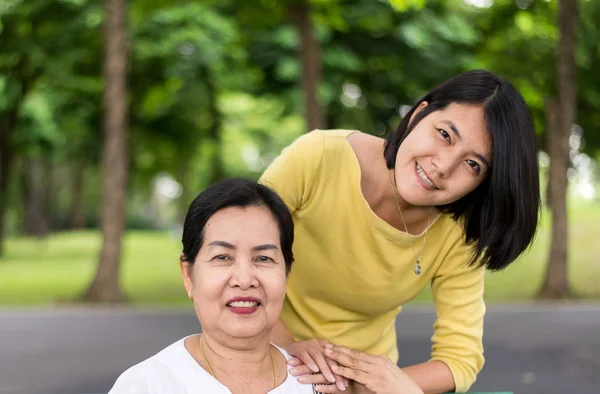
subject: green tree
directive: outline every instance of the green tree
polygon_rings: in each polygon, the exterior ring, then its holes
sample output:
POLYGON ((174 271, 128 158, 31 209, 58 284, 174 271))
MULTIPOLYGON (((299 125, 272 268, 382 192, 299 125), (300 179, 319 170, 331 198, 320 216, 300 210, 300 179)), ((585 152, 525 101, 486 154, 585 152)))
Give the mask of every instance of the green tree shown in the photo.
MULTIPOLYGON (((42 130, 49 130, 55 120, 53 116, 42 122, 43 127, 30 127, 42 119, 34 109, 23 112, 28 95, 34 91, 39 95, 42 90, 37 90, 37 83, 50 81, 64 71, 64 54, 77 55, 77 51, 81 19, 77 17, 86 6, 87 2, 76 2, 65 0, 54 1, 42 0, 36 2, 21 0, 3 1, 0 10, 0 193, 0 255, 2 250, 5 225, 5 216, 9 202, 9 188, 17 159, 21 156, 24 145, 16 141, 16 131, 19 130, 19 140, 43 144, 49 135, 42 130), (37 133, 37 137, 24 135, 22 133, 37 133)), ((49 155, 49 149, 43 149, 35 153, 31 146, 26 146, 27 154, 36 160, 40 156, 49 155)))
POLYGON ((550 158, 549 197, 552 214, 552 237, 546 278, 539 296, 549 298, 563 298, 570 294, 567 275, 568 240, 568 226, 566 204, 567 187, 568 187, 567 171, 569 167, 569 139, 576 117, 577 99, 576 80, 576 68, 575 53, 578 22, 578 0, 559 0, 558 23, 560 35, 556 65, 557 70, 558 96, 557 100, 551 99, 547 102, 548 124, 548 151, 550 158))
POLYGON ((124 298, 119 282, 119 272, 121 255, 122 235, 125 228, 125 215, 127 176, 127 112, 128 108, 126 87, 128 56, 127 8, 124 0, 106 0, 107 17, 104 26, 105 47, 103 72, 105 85, 103 100, 104 108, 103 185, 103 198, 101 224, 103 242, 96 274, 90 286, 83 295, 83 300, 97 302, 122 302, 124 298))

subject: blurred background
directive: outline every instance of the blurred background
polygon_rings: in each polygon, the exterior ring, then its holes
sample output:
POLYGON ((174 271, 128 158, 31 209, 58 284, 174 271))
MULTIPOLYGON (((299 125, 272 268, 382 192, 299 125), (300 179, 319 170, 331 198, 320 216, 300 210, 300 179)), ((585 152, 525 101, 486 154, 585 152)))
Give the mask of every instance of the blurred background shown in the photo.
MULTIPOLYGON (((565 305, 600 305, 600 177, 598 167, 600 156, 600 0, 181 0, 0 0, 0 306, 5 313, 26 310, 55 310, 66 307, 89 308, 96 303, 124 304, 148 308, 174 308, 189 304, 179 277, 178 262, 182 220, 192 199, 207 186, 226 176, 258 177, 280 151, 300 135, 315 128, 348 128, 382 136, 394 129, 410 106, 433 86, 465 70, 482 68, 492 70, 513 82, 526 98, 535 119, 544 204, 541 226, 533 246, 505 271, 486 275, 486 297, 490 304, 538 304, 540 299, 568 300, 565 305)), ((431 306, 428 289, 413 302, 431 306)))

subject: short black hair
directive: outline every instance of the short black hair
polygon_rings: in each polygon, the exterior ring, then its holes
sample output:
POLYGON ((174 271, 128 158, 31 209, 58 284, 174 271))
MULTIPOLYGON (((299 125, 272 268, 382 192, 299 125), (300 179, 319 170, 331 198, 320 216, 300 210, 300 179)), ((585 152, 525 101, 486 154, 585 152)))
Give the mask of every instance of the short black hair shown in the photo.
POLYGON ((532 242, 538 226, 540 206, 539 174, 533 118, 523 97, 511 83, 491 72, 484 70, 474 70, 459 75, 440 84, 419 100, 404 117, 395 131, 388 136, 383 154, 388 168, 394 168, 398 149, 406 137, 423 118, 435 111, 442 110, 452 103, 482 106, 487 128, 491 135, 493 147, 493 164, 490 172, 480 186, 464 197, 450 204, 439 207, 443 212, 452 214, 455 220, 461 220, 465 231, 467 244, 475 243, 472 264, 479 260, 479 265, 493 271, 503 269, 515 260, 532 242), (410 123, 411 117, 421 102, 428 102, 410 123))
POLYGON ((272 214, 279 227, 280 244, 286 267, 286 276, 290 271, 294 260, 292 248, 294 237, 294 225, 291 213, 279 195, 268 187, 251 180, 243 178, 228 178, 214 184, 203 191, 191 203, 184 222, 182 239, 183 249, 182 260, 193 264, 204 241, 205 227, 209 219, 220 210, 230 207, 239 207, 258 206, 267 208, 272 214))

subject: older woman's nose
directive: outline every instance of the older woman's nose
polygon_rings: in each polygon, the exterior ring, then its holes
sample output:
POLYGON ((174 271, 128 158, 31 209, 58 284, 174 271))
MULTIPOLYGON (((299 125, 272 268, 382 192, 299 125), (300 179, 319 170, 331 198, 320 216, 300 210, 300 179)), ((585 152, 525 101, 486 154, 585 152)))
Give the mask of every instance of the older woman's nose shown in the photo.
POLYGON ((256 287, 257 283, 254 264, 246 262, 240 262, 232 266, 232 273, 230 282, 231 286, 238 287, 242 289, 247 289, 251 287, 256 287))

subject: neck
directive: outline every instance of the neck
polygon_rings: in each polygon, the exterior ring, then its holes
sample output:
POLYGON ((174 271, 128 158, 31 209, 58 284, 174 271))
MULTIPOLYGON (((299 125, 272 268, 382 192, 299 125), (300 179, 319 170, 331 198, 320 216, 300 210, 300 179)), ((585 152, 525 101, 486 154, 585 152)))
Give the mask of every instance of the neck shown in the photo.
POLYGON ((203 333, 198 339, 198 348, 202 340, 204 354, 207 360, 203 360, 204 363, 208 362, 216 378, 220 380, 224 377, 236 377, 241 380, 250 379, 256 379, 257 376, 268 375, 272 380, 271 346, 267 335, 260 341, 247 341, 244 346, 235 347, 235 341, 233 346, 227 341, 212 337, 210 334, 203 333), (250 342, 251 346, 247 345, 250 342))
POLYGON ((397 181, 395 177, 395 168, 387 169, 386 180, 388 185, 385 198, 394 201, 394 206, 396 203, 396 199, 399 206, 403 213, 406 212, 408 213, 429 211, 431 207, 427 206, 415 205, 408 202, 402 198, 397 189, 397 181))
POLYGON ((401 210, 404 220, 403 227, 405 224, 411 234, 419 234, 426 229, 428 225, 439 213, 435 207, 414 205, 404 200, 397 190, 395 175, 395 170, 393 169, 388 169, 388 173, 386 175, 386 179, 388 186, 383 198, 387 201, 387 205, 393 206, 394 215, 401 216, 397 209, 401 210))

